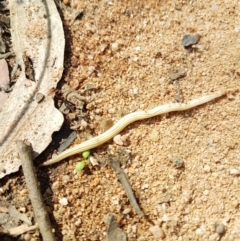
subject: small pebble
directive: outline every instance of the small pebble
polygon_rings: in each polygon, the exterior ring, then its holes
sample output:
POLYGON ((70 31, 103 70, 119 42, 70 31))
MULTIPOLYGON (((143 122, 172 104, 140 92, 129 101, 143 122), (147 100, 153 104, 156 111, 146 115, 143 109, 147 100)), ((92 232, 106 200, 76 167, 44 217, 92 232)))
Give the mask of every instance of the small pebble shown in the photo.
POLYGON ((212 170, 211 169, 209 165, 205 165, 203 169, 205 169, 203 170, 208 173, 212 170))
POLYGON ((208 240, 211 241, 215 241, 219 240, 219 237, 217 233, 210 235, 208 240))
POLYGON ((219 224, 215 226, 215 229, 216 233, 220 234, 218 235, 223 235, 225 232, 225 226, 223 224, 219 224))
POLYGON ((196 233, 199 237, 200 236, 204 235, 206 231, 205 228, 201 227, 196 229, 196 233))
POLYGON ((173 162, 174 166, 178 169, 183 168, 184 167, 184 163, 183 160, 177 157, 176 157, 173 162))
POLYGON ((152 225, 149 229, 149 230, 153 235, 156 241, 157 240, 161 240, 165 238, 166 237, 165 233, 162 228, 161 228, 157 225, 153 226, 152 225))
POLYGON ((119 44, 115 42, 116 43, 112 43, 111 46, 112 51, 117 51, 119 48, 119 44))
POLYGON ((160 138, 160 135, 158 131, 154 129, 150 132, 149 136, 150 140, 156 142, 158 142, 160 138))
POLYGON ((115 108, 109 108, 108 111, 109 114, 112 114, 116 112, 115 108))
POLYGON ((28 232, 27 234, 24 234, 24 240, 26 241, 30 241, 31 240, 31 236, 28 232))
POLYGON ((213 143, 213 139, 214 138, 210 137, 207 139, 207 143, 210 145, 214 144, 213 143))
POLYGON ((70 176, 68 175, 63 175, 62 178, 62 182, 65 184, 69 182, 70 178, 70 176))
POLYGON ((22 213, 26 213, 26 207, 23 207, 19 208, 19 211, 22 213))
POLYGON ((59 181, 55 181, 52 185, 52 189, 55 190, 53 189, 57 190, 59 187, 59 181))
POLYGON ((81 119, 81 127, 86 128, 88 124, 84 119, 81 119))
POLYGON ((219 5, 215 4, 209 9, 212 9, 210 10, 214 12, 217 11, 219 7, 217 6, 219 5))
POLYGON ((99 165, 99 164, 96 158, 92 156, 90 156, 89 159, 90 163, 94 166, 99 165))
POLYGON ((136 233, 137 229, 136 225, 132 225, 132 227, 131 228, 133 233, 136 233))
POLYGON ((166 214, 164 214, 162 218, 162 221, 165 222, 169 221, 170 219, 168 215, 166 214))
POLYGON ((133 94, 135 95, 139 94, 137 93, 139 92, 137 87, 136 86, 133 90, 133 94))
POLYGON ((137 51, 139 51, 141 49, 140 46, 138 46, 134 49, 137 51))
POLYGON ((209 190, 204 190, 203 194, 206 196, 209 195, 209 190))
POLYGON ((59 111, 64 114, 66 115, 69 114, 70 111, 64 102, 59 108, 59 111))
POLYGON ((124 209, 122 213, 125 214, 127 214, 131 212, 131 209, 129 208, 125 208, 127 209, 124 209))
POLYGON ((119 203, 119 201, 115 199, 113 199, 112 202, 113 205, 118 205, 119 203))
POLYGON ((35 99, 37 103, 39 103, 43 100, 45 96, 41 93, 37 93, 35 99))
POLYGON ((67 198, 61 198, 59 201, 60 204, 64 206, 68 205, 68 201, 67 198))
POLYGON ((49 187, 48 187, 45 192, 45 194, 49 195, 53 195, 53 192, 51 188, 49 187))
POLYGON ((124 144, 120 134, 116 135, 113 139, 114 143, 121 146, 124 144))
POLYGON ((134 62, 137 62, 138 61, 138 57, 134 56, 133 59, 134 62))
POLYGON ((20 191, 20 195, 24 195, 28 193, 28 190, 26 189, 24 189, 20 191))
POLYGON ((178 79, 186 76, 186 70, 183 68, 179 68, 177 69, 176 69, 172 72, 171 73, 169 76, 169 77, 172 82, 178 79))
POLYGON ((92 188, 93 188, 99 185, 100 181, 100 180, 97 176, 95 179, 91 181, 90 186, 92 188))
POLYGON ((187 232, 189 228, 189 224, 184 224, 181 229, 182 230, 185 232, 187 232))
POLYGON ((141 189, 144 190, 144 189, 148 189, 149 185, 150 184, 146 184, 142 185, 141 189))
POLYGON ((182 44, 184 47, 188 47, 197 43, 198 43, 199 39, 200 39, 200 35, 198 34, 194 34, 196 35, 185 35, 182 40, 182 44))
POLYGON ((78 227, 79 227, 81 223, 81 220, 79 219, 73 224, 78 227))
POLYGON ((66 6, 67 5, 69 4, 69 0, 63 0, 63 2, 66 6))
POLYGON ((239 170, 233 168, 231 169, 230 170, 230 175, 239 175, 239 170))

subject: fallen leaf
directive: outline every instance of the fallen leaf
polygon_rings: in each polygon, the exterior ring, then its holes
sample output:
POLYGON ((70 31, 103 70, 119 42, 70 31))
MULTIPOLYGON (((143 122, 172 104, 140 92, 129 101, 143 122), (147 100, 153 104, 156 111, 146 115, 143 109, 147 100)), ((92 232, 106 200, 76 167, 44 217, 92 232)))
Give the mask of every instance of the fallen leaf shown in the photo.
POLYGON ((25 1, 9 1, 11 20, 11 28, 13 47, 16 56, 16 60, 21 67, 21 73, 14 86, 13 90, 5 103, 1 108, 0 113, 0 179, 10 173, 18 171, 21 164, 17 151, 15 142, 17 139, 29 141, 32 144, 34 152, 34 157, 38 156, 51 142, 51 137, 53 132, 59 130, 63 122, 63 115, 55 108, 53 98, 47 94, 51 89, 56 87, 57 83, 62 76, 65 42, 64 34, 61 20, 53 0, 42 1, 32 0, 34 1, 27 0, 25 1), (33 68, 31 73, 26 74, 27 67, 26 64, 26 58, 33 68), (44 94, 44 98, 39 104, 35 99, 38 93, 44 94))

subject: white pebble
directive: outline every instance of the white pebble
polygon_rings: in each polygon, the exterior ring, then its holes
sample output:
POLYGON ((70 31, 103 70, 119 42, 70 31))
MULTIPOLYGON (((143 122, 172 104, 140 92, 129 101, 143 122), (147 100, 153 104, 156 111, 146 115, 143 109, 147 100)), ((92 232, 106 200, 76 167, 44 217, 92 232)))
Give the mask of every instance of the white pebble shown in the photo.
POLYGON ((24 195, 28 193, 28 190, 26 189, 24 189, 20 191, 20 195, 24 195))
POLYGON ((211 170, 210 166, 209 165, 205 165, 203 169, 204 169, 205 172, 210 172, 211 170))
POLYGON ((138 93, 138 88, 136 86, 133 90, 133 94, 137 95, 138 93))
POLYGON ((115 108, 109 108, 108 111, 109 114, 111 114, 115 113, 116 109, 115 111, 115 108))
POLYGON ((240 26, 236 26, 238 27, 235 27, 235 32, 239 33, 240 31, 240 26))
POLYGON ((203 194, 206 196, 209 195, 209 190, 204 190, 203 194))
POLYGON ((131 228, 133 233, 136 233, 137 229, 136 225, 132 225, 132 227, 131 228))
POLYGON ((97 160, 97 159, 92 156, 90 156, 89 159, 90 163, 94 166, 99 165, 98 161, 97 160))
POLYGON ((223 223, 216 225, 215 230, 217 234, 222 235, 225 233, 225 227, 223 223))
POLYGON ((119 44, 115 42, 116 43, 112 43, 111 45, 111 49, 114 51, 118 50, 119 46, 119 44))
POLYGON ((81 127, 86 128, 88 124, 83 118, 81 121, 81 127))
POLYGON ((189 228, 189 224, 184 224, 181 229, 185 231, 183 232, 187 232, 187 231, 189 228))
POLYGON ((137 62, 138 61, 138 57, 134 56, 133 59, 134 62, 137 62))
POLYGON ((152 225, 149 229, 149 230, 153 235, 156 241, 157 240, 161 240, 165 238, 166 236, 162 228, 161 228, 157 225, 153 226, 152 225))
POLYGON ((219 235, 216 233, 209 236, 209 241, 215 241, 219 240, 219 235))
POLYGON ((213 139, 214 138, 210 137, 207 139, 207 143, 210 145, 214 144, 213 143, 213 139))
POLYGON ((160 138, 159 132, 157 130, 153 129, 150 133, 149 135, 150 139, 151 140, 155 142, 158 142, 160 138))
POLYGON ((74 223, 75 227, 76 225, 77 227, 81 225, 81 220, 79 219, 74 223))
POLYGON ((118 205, 119 203, 119 201, 114 199, 112 201, 113 206, 114 205, 118 205))
POLYGON ((165 222, 169 221, 170 219, 168 215, 166 214, 164 214, 162 218, 162 221, 165 222))
POLYGON ((26 207, 23 207, 19 208, 19 211, 22 213, 26 213, 26 207))
POLYGON ((63 175, 62 178, 62 182, 65 184, 69 182, 70 178, 70 176, 68 175, 63 175))
POLYGON ((231 169, 230 170, 230 175, 239 175, 239 170, 233 168, 231 169))
POLYGON ((213 172, 212 175, 214 178, 218 178, 219 174, 215 172, 213 172))
POLYGON ((64 206, 68 205, 68 201, 67 198, 61 198, 59 201, 60 204, 64 206))
POLYGON ((196 228, 196 234, 200 236, 201 235, 204 233, 202 231, 199 227, 197 230, 196 228))
POLYGON ((137 51, 141 50, 140 49, 140 46, 138 46, 134 49, 137 51))
POLYGON ((205 228, 203 227, 198 228, 196 230, 196 234, 200 236, 201 236, 205 234, 205 228))
POLYGON ((127 214, 131 212, 131 209, 129 208, 125 208, 127 209, 124 209, 122 213, 125 214, 127 214))
POLYGON ((53 191, 58 189, 59 187, 59 181, 55 181, 52 185, 52 187, 53 191))
POLYGON ((114 143, 121 146, 124 144, 122 138, 120 134, 116 135, 113 139, 114 143))
POLYGON ((149 185, 150 184, 146 184, 142 185, 141 189, 144 190, 144 189, 148 189, 149 185))

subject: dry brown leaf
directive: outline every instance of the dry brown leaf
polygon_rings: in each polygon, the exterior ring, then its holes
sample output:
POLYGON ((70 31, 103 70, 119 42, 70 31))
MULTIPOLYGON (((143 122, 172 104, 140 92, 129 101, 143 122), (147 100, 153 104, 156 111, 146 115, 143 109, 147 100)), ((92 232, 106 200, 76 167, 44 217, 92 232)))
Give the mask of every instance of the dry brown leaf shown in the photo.
POLYGON ((1 105, 0 116, 0 179, 10 173, 18 171, 21 164, 16 147, 15 140, 19 139, 23 140, 27 140, 32 143, 35 157, 41 153, 48 145, 51 141, 51 136, 53 132, 59 130, 63 122, 63 116, 54 106, 54 100, 47 94, 51 89, 56 87, 57 83, 62 76, 65 41, 61 19, 54 3, 52 0, 42 1, 12 1, 10 3, 11 25, 13 47, 16 55, 16 59, 22 71, 8 99, 2 107, 1 105), (31 63, 34 70, 31 76, 28 72, 26 62, 31 63), (36 97, 40 92, 45 98, 40 102, 36 102, 36 97))

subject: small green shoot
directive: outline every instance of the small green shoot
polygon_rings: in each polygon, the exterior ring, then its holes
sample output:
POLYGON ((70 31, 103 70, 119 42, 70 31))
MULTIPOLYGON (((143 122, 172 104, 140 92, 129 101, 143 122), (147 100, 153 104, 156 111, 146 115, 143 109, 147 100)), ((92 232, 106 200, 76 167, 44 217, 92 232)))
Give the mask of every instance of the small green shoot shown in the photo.
POLYGON ((82 154, 83 158, 86 159, 90 156, 90 150, 86 150, 88 151, 84 151, 82 154))
POLYGON ((80 172, 84 169, 85 165, 86 164, 84 160, 82 161, 77 163, 75 168, 76 172, 80 173, 78 172, 80 172))

